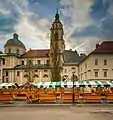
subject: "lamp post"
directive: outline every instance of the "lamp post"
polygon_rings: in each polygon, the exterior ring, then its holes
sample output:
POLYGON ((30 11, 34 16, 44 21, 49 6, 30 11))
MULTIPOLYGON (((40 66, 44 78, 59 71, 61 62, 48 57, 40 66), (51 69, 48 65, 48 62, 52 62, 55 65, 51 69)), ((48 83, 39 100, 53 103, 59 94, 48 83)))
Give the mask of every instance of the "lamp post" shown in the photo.
POLYGON ((75 98, 74 85, 74 78, 75 74, 74 76, 75 70, 75 68, 72 68, 72 76, 73 88, 72 98, 72 102, 75 103, 75 98))

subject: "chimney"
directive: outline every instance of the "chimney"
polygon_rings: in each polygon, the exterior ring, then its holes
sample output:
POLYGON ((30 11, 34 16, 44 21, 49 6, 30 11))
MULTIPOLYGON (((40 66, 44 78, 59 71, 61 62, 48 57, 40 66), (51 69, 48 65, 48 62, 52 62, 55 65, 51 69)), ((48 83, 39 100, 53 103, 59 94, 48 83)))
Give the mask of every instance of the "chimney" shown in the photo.
POLYGON ((99 44, 96 44, 96 48, 98 48, 99 44))

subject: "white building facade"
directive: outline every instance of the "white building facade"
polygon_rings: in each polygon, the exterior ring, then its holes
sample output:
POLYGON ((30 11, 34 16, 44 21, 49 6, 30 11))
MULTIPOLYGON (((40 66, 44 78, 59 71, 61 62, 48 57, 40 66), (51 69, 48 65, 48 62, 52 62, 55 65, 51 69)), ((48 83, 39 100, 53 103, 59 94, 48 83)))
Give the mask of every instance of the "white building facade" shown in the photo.
POLYGON ((80 62, 78 68, 79 66, 79 79, 82 80, 113 80, 113 42, 105 41, 107 42, 103 42, 92 52, 84 59, 80 62))

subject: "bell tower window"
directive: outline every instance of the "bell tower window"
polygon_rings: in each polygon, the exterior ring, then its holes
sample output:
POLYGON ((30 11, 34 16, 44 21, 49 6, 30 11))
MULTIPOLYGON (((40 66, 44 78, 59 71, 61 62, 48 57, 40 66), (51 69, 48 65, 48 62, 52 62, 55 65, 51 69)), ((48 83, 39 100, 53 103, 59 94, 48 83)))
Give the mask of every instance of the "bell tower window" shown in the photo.
POLYGON ((58 40, 58 33, 55 33, 55 40, 58 40))
POLYGON ((9 48, 8 51, 8 53, 11 53, 11 48, 9 48))

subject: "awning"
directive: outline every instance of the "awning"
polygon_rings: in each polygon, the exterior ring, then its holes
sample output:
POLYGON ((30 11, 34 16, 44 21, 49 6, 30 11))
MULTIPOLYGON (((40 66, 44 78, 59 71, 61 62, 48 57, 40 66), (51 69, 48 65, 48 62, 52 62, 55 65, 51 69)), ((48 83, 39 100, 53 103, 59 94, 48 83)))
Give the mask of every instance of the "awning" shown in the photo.
POLYGON ((68 84, 64 82, 40 82, 36 83, 31 83, 38 88, 42 88, 41 87, 45 88, 49 88, 62 87, 66 87, 64 86, 68 84))
MULTIPOLYGON (((113 81, 101 81, 97 80, 99 81, 78 81, 74 82, 74 87, 86 87, 84 86, 91 87, 113 87, 113 81)), ((72 88, 73 86, 73 82, 39 82, 35 83, 31 83, 38 88, 42 88, 40 87, 45 88, 54 88, 58 87, 67 88, 72 88)), ((7 88, 11 86, 15 85, 15 83, 1 83, 0 86, 0 88, 6 87, 7 88)))
MULTIPOLYGON (((74 87, 86 87, 84 86, 93 87, 113 87, 113 82, 111 81, 77 81, 75 82, 74 83, 74 87)), ((73 82, 39 82, 37 83, 33 83, 33 85, 37 86, 39 88, 43 87, 44 88, 48 88, 53 87, 51 88, 59 87, 68 88, 72 88, 73 86, 73 82)))
POLYGON ((4 88, 3 87, 7 88, 12 86, 16 84, 14 83, 1 83, 0 86, 0 88, 4 88))

